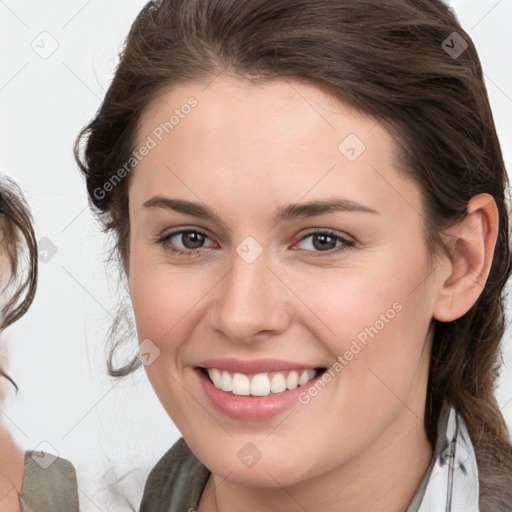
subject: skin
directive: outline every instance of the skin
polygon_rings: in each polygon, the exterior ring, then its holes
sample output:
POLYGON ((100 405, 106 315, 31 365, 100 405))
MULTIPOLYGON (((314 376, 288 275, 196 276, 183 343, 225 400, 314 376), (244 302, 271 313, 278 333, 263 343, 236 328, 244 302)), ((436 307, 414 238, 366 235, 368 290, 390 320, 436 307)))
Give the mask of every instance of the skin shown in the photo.
POLYGON ((156 394, 194 453, 212 472, 198 510, 202 512, 251 510, 329 511, 366 511, 393 512, 407 509, 427 469, 433 452, 424 431, 424 412, 431 338, 429 327, 433 318, 446 322, 462 316, 478 298, 488 274, 496 239, 498 219, 494 200, 484 193, 471 199, 466 220, 449 232, 455 237, 453 259, 432 256, 425 245, 420 186, 396 170, 394 139, 381 125, 313 86, 285 79, 255 86, 223 75, 209 84, 187 83, 163 92, 146 110, 139 125, 139 144, 192 95, 199 103, 136 167, 129 186, 130 218, 129 281, 139 340, 151 339, 161 354, 145 368, 156 394), (239 421, 219 414, 204 394, 194 370, 199 361, 217 356, 248 359, 274 358, 328 368, 349 349, 356 336, 374 323, 396 302, 403 308, 309 403, 270 420, 239 421), (379 212, 336 212, 273 223, 275 209, 289 203, 327 199, 335 193, 379 212), (163 208, 145 208, 144 203, 157 195, 199 202, 213 210, 221 222, 187 215, 163 208), (323 250, 309 234, 314 229, 328 229, 355 243, 334 255, 343 243, 335 239, 323 250), (354 162, 348 160, 337 148, 349 134, 356 134, 367 148, 354 162), (195 249, 180 234, 161 244, 158 240, 181 228, 195 229, 207 235, 202 248, 195 249), (237 254, 236 247, 249 235, 261 246, 262 254, 250 264, 237 254), (248 469, 236 454, 249 441, 261 452, 261 459, 248 469), (194 255, 175 255, 168 247, 195 250, 194 255))
POLYGON ((16 512, 20 511, 19 495, 22 491, 24 471, 24 454, 16 445, 11 435, 4 425, 0 425, 0 510, 7 512, 16 512))
MULTIPOLYGON (((19 500, 19 496, 22 492, 24 472, 24 453, 15 443, 3 418, 0 418, 0 510, 7 512, 17 512, 21 510, 19 500)), ((7 284, 6 280, 9 279, 11 263, 6 254, 3 250, 0 254, 0 268, 1 272, 0 283, 0 289, 4 289, 7 284)), ((10 385, 5 378, 0 378, 0 407, 1 407, 7 395, 10 385)), ((2 349, 0 356, 0 368, 5 369, 6 359, 6 355, 2 349)))

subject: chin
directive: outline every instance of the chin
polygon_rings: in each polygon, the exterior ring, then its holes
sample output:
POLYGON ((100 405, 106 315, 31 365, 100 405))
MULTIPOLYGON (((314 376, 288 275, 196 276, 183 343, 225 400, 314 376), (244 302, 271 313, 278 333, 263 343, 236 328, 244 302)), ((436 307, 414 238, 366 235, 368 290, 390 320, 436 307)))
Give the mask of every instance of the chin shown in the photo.
POLYGON ((234 484, 253 487, 276 488, 297 484, 309 478, 316 476, 311 459, 308 455, 292 447, 298 444, 285 443, 280 446, 275 443, 265 442, 245 436, 236 437, 217 443, 213 440, 208 445, 204 445, 204 435, 198 434, 200 441, 192 446, 189 442, 189 446, 204 465, 208 467, 210 471, 234 484), (213 445, 217 446, 215 450, 211 450, 213 445), (307 460, 308 466, 304 465, 307 460))
POLYGON ((253 468, 240 467, 240 464, 220 464, 217 462, 214 467, 209 468, 213 473, 222 477, 233 484, 250 487, 273 489, 292 486, 300 483, 309 477, 302 471, 298 471, 296 467, 292 472, 287 466, 280 466, 273 462, 260 460, 253 468))

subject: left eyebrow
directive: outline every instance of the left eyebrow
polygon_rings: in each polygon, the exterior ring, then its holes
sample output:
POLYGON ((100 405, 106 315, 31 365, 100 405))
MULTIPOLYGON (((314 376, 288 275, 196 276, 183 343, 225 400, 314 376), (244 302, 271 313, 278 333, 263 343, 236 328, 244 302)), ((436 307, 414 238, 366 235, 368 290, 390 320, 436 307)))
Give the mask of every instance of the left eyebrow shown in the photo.
MULTIPOLYGON (((347 212, 359 212, 375 214, 379 214, 379 212, 366 206, 348 199, 337 197, 332 197, 325 200, 302 203, 292 203, 281 207, 277 209, 273 217, 275 223, 292 220, 296 218, 305 218, 338 211, 347 212)), ((198 203, 192 202, 187 200, 155 196, 147 201, 142 205, 146 208, 157 208, 170 209, 184 214, 206 219, 210 219, 222 223, 219 217, 209 208, 198 203)))
POLYGON ((366 213, 379 214, 379 212, 366 206, 348 199, 337 197, 332 197, 325 200, 308 202, 309 203, 294 203, 278 208, 273 218, 275 223, 287 220, 291 220, 297 218, 311 217, 327 213, 339 211, 348 212, 361 212, 366 213))

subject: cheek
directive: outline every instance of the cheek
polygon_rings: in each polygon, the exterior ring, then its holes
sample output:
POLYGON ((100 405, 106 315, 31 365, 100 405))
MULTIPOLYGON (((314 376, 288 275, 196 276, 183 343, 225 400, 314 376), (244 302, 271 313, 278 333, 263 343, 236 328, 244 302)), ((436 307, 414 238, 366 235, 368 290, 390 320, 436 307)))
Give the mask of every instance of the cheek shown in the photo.
POLYGON ((130 277, 130 290, 138 337, 139 341, 148 340, 158 348, 151 352, 159 355, 149 364, 145 365, 144 369, 151 384, 166 411, 177 426, 184 431, 189 431, 198 411, 191 410, 189 393, 183 393, 183 385, 178 383, 186 380, 183 370, 183 358, 186 357, 187 344, 197 319, 194 315, 194 311, 205 292, 198 284, 202 281, 187 277, 185 273, 171 272, 169 266, 134 258, 132 261, 130 277))
MULTIPOLYGON (((154 256, 142 250, 138 253, 134 250, 130 268, 130 291, 139 340, 149 339, 159 347, 163 357, 158 360, 160 364, 167 362, 176 354, 176 358, 181 354, 182 344, 186 347, 186 343, 197 323, 198 317, 204 308, 205 298, 218 280, 207 268, 192 268, 184 266, 170 265, 162 255, 154 256)), ((176 361, 171 361, 172 369, 176 361)))
MULTIPOLYGON (((366 265, 357 269, 351 268, 341 271, 333 271, 331 280, 315 281, 311 279, 303 280, 297 294, 307 298, 307 304, 317 317, 315 335, 329 351, 334 361, 342 359, 344 378, 350 380, 354 386, 364 383, 365 389, 377 389, 383 386, 376 376, 380 377, 393 389, 405 391, 412 381, 423 354, 424 343, 431 317, 431 292, 428 279, 429 269, 426 253, 419 252, 413 257, 404 258, 398 250, 390 252, 373 265, 366 265)), ((308 328, 314 330, 312 322, 308 328)))
POLYGON ((130 277, 130 286, 132 303, 140 338, 149 338, 158 344, 179 326, 179 322, 193 306, 197 288, 192 286, 191 279, 171 277, 171 273, 163 271, 162 267, 141 263, 140 266, 136 263, 132 265, 133 270, 130 277))
MULTIPOLYGON (((428 272, 427 261, 422 253, 405 261, 396 253, 380 259, 382 265, 366 266, 356 271, 350 268, 342 275, 335 271, 336 278, 322 283, 310 281, 303 283, 305 297, 310 298, 308 304, 320 317, 329 330, 322 326, 315 334, 332 355, 331 373, 328 382, 302 397, 308 415, 320 418, 325 414, 325 402, 331 403, 325 439, 350 439, 354 450, 375 438, 392 420, 406 404, 421 417, 421 395, 425 388, 429 352, 423 349, 430 319, 430 298, 427 281, 423 281, 428 272)), ((332 444, 324 449, 340 455, 346 445, 334 448, 332 444)), ((312 322, 307 326, 312 329, 312 322)))

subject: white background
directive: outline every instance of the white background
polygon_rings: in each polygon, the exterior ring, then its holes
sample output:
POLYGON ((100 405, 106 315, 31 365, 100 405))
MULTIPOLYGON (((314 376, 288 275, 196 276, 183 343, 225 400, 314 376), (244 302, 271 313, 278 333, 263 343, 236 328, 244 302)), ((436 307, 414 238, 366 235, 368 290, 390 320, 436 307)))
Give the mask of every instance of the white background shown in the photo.
MULTIPOLYGON (((145 2, 141 0, 48 0, 44 2, 0 0, 0 172, 15 178, 25 193, 33 211, 38 240, 48 236, 59 252, 47 263, 41 263, 38 294, 29 314, 5 335, 10 352, 10 372, 21 389, 18 397, 11 396, 3 407, 3 418, 22 448, 33 449, 41 443, 49 443, 60 455, 73 461, 78 470, 82 511, 131 510, 129 506, 103 487, 127 475, 116 488, 137 507, 148 470, 180 435, 157 401, 142 371, 116 384, 106 375, 104 339, 119 298, 115 276, 109 276, 104 263, 107 241, 88 210, 85 186, 72 157, 73 142, 80 129, 95 113, 110 81, 117 62, 118 51, 134 18, 145 2), (47 59, 41 58, 30 45, 40 44, 43 37, 46 51, 58 43, 56 51, 47 59)), ((508 168, 512 170, 512 79, 510 51, 512 47, 512 0, 453 0, 453 5, 464 27, 475 41, 482 61, 497 127, 508 168)), ((512 349, 508 330, 505 345, 505 365, 497 397, 508 422, 512 426, 512 349)))

